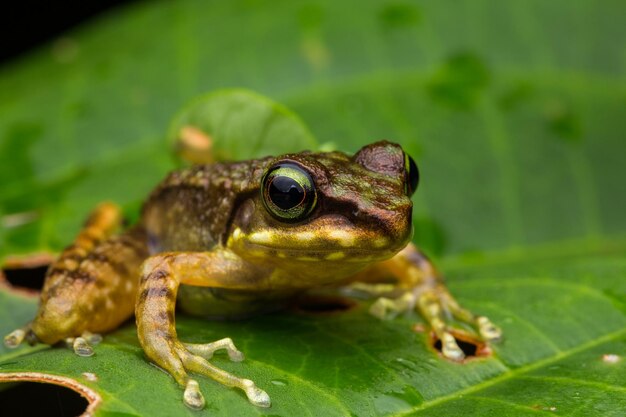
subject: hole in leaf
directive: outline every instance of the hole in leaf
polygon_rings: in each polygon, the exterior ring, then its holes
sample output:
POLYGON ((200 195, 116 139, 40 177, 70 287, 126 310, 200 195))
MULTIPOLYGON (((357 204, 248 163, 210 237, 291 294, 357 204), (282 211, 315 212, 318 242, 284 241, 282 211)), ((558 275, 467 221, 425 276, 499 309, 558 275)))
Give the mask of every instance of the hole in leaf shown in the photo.
POLYGON ((8 286, 10 289, 22 291, 28 295, 35 295, 42 289, 48 267, 55 259, 55 255, 48 253, 36 253, 26 256, 8 257, 5 261, 0 270, 0 285, 8 286))
MULTIPOLYGON (((451 330, 451 332, 454 337, 455 338, 460 349, 464 352, 466 360, 478 357, 485 357, 490 356, 492 352, 488 345, 484 342, 471 335, 464 332, 451 330)), ((440 339, 433 333, 431 335, 431 342, 434 349, 442 355, 442 344, 440 339)))
POLYGON ((77 392, 71 389, 58 385, 46 383, 28 382, 21 383, 0 383, 0 416, 19 416, 23 417, 34 416, 51 416, 66 417, 82 415, 86 410, 88 406, 88 401, 77 392))
MULTIPOLYGON (((476 356, 477 349, 478 347, 477 345, 470 342, 466 342, 461 340, 457 340, 458 345, 467 357, 474 356, 476 356)), ((442 346, 441 340, 440 339, 436 339, 434 346, 439 352, 441 352, 442 346)))
POLYGON ((41 266, 18 268, 8 268, 3 270, 6 281, 13 287, 22 289, 39 291, 42 289, 45 277, 49 265, 41 265, 41 266))
POLYGON ((296 302, 295 309, 298 311, 311 314, 326 314, 341 313, 349 310, 357 304, 353 301, 342 297, 322 296, 308 296, 300 299, 296 302))

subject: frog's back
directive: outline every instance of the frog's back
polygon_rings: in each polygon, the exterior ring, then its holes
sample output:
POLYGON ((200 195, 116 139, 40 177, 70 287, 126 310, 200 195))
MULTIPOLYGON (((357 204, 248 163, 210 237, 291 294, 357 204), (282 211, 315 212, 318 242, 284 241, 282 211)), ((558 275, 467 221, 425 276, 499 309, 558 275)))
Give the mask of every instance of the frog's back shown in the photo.
POLYGON ((152 254, 168 251, 204 251, 224 242, 232 216, 241 200, 251 193, 258 192, 260 177, 271 158, 257 160, 194 166, 190 168, 172 172, 157 186, 143 206, 141 221, 148 235, 149 249, 152 254))

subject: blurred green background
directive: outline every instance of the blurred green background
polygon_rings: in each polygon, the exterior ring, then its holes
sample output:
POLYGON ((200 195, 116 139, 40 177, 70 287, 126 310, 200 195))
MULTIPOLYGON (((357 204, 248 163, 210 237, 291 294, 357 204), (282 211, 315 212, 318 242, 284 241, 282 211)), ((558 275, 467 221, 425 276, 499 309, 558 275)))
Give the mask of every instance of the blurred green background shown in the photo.
POLYGON ((0 212, 4 216, 0 236, 1 255, 44 249, 57 250, 72 238, 82 217, 101 200, 112 199, 134 210, 153 185, 173 166, 164 137, 171 116, 197 94, 224 87, 250 88, 290 107, 303 118, 319 141, 349 152, 382 137, 399 142, 418 160, 424 178, 416 197, 416 239, 434 255, 503 251, 513 253, 524 247, 548 244, 590 250, 602 242, 621 240, 626 231, 624 169, 626 118, 626 54, 623 24, 626 14, 623 1, 538 1, 516 2, 484 1, 330 1, 304 2, 247 0, 223 2, 144 2, 113 11, 0 70, 0 212), (35 212, 23 219, 14 214, 35 212))
MULTIPOLYGON (((236 325, 179 318, 181 336, 199 343, 227 336, 245 341, 246 367, 221 361, 218 366, 253 378, 273 396, 272 415, 324 412, 329 415, 534 415, 547 412, 563 415, 625 415, 626 362, 607 363, 602 355, 626 352, 626 141, 626 3, 622 0, 430 1, 289 1, 273 0, 142 2, 115 9, 0 69, 0 258, 35 252, 55 252, 71 241, 87 213, 101 200, 115 200, 133 217, 148 191, 176 164, 166 140, 170 120, 185 103, 202 93, 222 88, 249 88, 296 111, 320 144, 350 152, 381 138, 399 142, 418 161, 423 179, 415 197, 415 241, 436 257, 449 279, 449 286, 465 306, 488 315, 504 329, 505 341, 493 347, 497 355, 462 365, 446 362, 427 346, 427 335, 410 330, 417 314, 381 324, 368 317, 364 305, 331 319, 284 315, 264 316, 236 325)), ((103 376, 96 386, 108 399, 100 415, 178 413, 180 392, 166 375, 156 372, 143 360, 132 325, 109 335, 92 365, 103 376), (118 366, 150 383, 148 390, 115 373, 118 366)), ((57 348, 19 357, 0 346, 0 365, 5 370, 41 370, 76 377, 85 366, 68 352, 57 348)), ((241 396, 203 380, 202 389, 214 401, 208 411, 222 415, 255 414, 241 396)), ((0 331, 8 331, 33 316, 34 303, 0 290, 0 331)), ((288 151, 295 140, 286 136, 277 146, 288 151)))

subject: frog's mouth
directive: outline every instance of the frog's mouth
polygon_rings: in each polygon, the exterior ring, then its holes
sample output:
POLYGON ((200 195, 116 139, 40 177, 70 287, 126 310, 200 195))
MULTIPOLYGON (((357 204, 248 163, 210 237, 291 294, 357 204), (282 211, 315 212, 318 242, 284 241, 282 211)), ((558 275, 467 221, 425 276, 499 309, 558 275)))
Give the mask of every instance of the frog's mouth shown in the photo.
POLYGON ((399 234, 383 233, 378 225, 372 224, 367 227, 359 227, 342 216, 338 215, 328 215, 316 219, 306 224, 296 225, 289 227, 270 227, 246 233, 239 228, 235 228, 229 241, 229 245, 238 249, 237 252, 254 257, 273 258, 303 261, 354 262, 373 262, 388 259, 405 247, 412 235, 412 228, 408 227, 399 234))
POLYGON ((298 261, 311 262, 327 261, 328 262, 371 262, 382 261, 390 258, 398 251, 381 251, 361 250, 352 248, 344 249, 309 248, 301 249, 291 247, 289 248, 266 245, 248 243, 246 253, 251 256, 267 258, 286 259, 298 261))

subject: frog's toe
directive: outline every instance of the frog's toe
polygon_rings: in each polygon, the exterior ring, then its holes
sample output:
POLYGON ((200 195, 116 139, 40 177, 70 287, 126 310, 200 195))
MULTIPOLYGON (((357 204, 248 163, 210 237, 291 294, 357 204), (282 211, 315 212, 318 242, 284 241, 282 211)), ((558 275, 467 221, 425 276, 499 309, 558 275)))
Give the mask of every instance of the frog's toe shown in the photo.
POLYGON ((186 385, 183 397, 184 403, 189 407, 193 409, 199 410, 205 407, 205 400, 202 394, 199 389, 198 381, 191 379, 190 378, 186 385))
POLYGON ((447 331, 443 331, 440 336, 441 342, 441 351, 444 357, 451 360, 456 361, 460 361, 464 359, 465 355, 461 348, 458 345, 453 335, 447 331))
POLYGON ((4 337, 4 345, 8 348, 12 349, 16 348, 24 341, 26 334, 26 330, 21 328, 13 331, 4 337))
POLYGON ((373 283, 355 282, 340 288, 340 293, 348 297, 363 298, 371 298, 388 296, 395 293, 398 285, 389 283, 373 283))
POLYGON ((416 299, 414 295, 410 292, 405 292, 403 295, 395 299, 392 299, 384 297, 379 298, 370 306, 369 312, 374 316, 384 320, 391 319, 404 312, 410 311, 414 308, 416 299))
POLYGON ((450 312, 454 313, 454 311, 450 311, 449 306, 445 297, 446 293, 433 289, 421 293, 418 298, 417 305, 420 311, 435 333, 441 342, 441 351, 444 357, 454 361, 460 361, 465 358, 465 354, 459 346, 451 331, 451 329, 447 322, 450 312))
POLYGON ((384 297, 380 297, 370 306, 369 310, 370 314, 382 320, 386 320, 394 318, 397 314, 397 309, 396 311, 394 300, 384 297))
MULTIPOLYGON (((72 349, 77 355, 84 357, 92 356, 94 353, 92 346, 98 343, 102 340, 102 336, 86 332, 80 337, 73 337, 65 338, 64 341, 67 347, 72 349)), ((37 336, 28 325, 26 327, 14 330, 4 338, 4 344, 9 348, 16 348, 25 340, 32 345, 40 342, 37 336)))
POLYGON ((25 342, 32 346, 42 342, 37 335, 36 335, 31 327, 31 323, 25 326, 17 329, 10 333, 4 337, 4 343, 6 347, 11 349, 16 348, 25 342))
POLYGON ((88 357, 93 356, 95 352, 92 347, 89 343, 85 338, 81 336, 82 337, 70 338, 66 338, 65 343, 67 347, 72 349, 76 355, 83 357, 88 357))
POLYGON ((231 338, 225 338, 215 342, 204 344, 199 344, 183 343, 186 349, 193 354, 198 355, 206 359, 211 359, 215 352, 222 349, 226 350, 231 361, 238 362, 243 361, 245 358, 244 354, 236 348, 231 338))
POLYGON ((476 319, 476 324, 479 330, 481 336, 485 341, 494 342, 499 342, 502 338, 502 331, 495 325, 485 316, 478 316, 476 319))
POLYGON ((94 346, 102 342, 103 338, 104 337, 100 334, 96 333, 91 333, 90 331, 86 331, 80 336, 85 339, 89 344, 94 346))
POLYGON ((243 380, 244 386, 244 390, 250 402, 256 406, 260 407, 267 408, 271 406, 271 401, 269 395, 264 391, 256 386, 253 381, 245 379, 243 380))
POLYGON ((88 357, 93 356, 95 352, 93 346, 99 344, 103 340, 102 335, 84 331, 81 336, 77 337, 69 337, 64 339, 65 345, 69 348, 73 350, 76 355, 83 357, 88 357))
POLYGON ((441 342, 444 357, 457 361, 464 359, 465 355, 458 345, 447 322, 451 316, 476 328, 481 338, 487 342, 495 342, 500 340, 502 336, 501 330, 496 326, 485 316, 476 316, 468 310, 461 307, 458 303, 443 286, 438 286, 419 293, 417 305, 420 311, 435 333, 441 342))
MULTIPOLYGON (((248 399, 253 405, 261 407, 270 407, 271 403, 269 396, 266 392, 257 387, 255 383, 251 380, 237 377, 211 364, 203 357, 193 353, 185 348, 176 350, 186 370, 207 376, 224 385, 241 389, 246 395, 248 399)), ((197 397, 193 394, 194 390, 188 383, 185 393, 185 402, 188 406, 192 407, 187 398, 195 404, 192 399, 197 397), (186 393, 189 389, 189 394, 186 393)), ((217 341, 222 343, 227 345, 227 342, 217 341)))
POLYGON ((502 338, 502 331, 485 316, 477 316, 470 311, 460 306, 458 302, 444 289, 440 287, 438 296, 442 307, 446 312, 452 314, 455 318, 472 326, 477 329, 480 336, 485 342, 499 342, 502 338))

